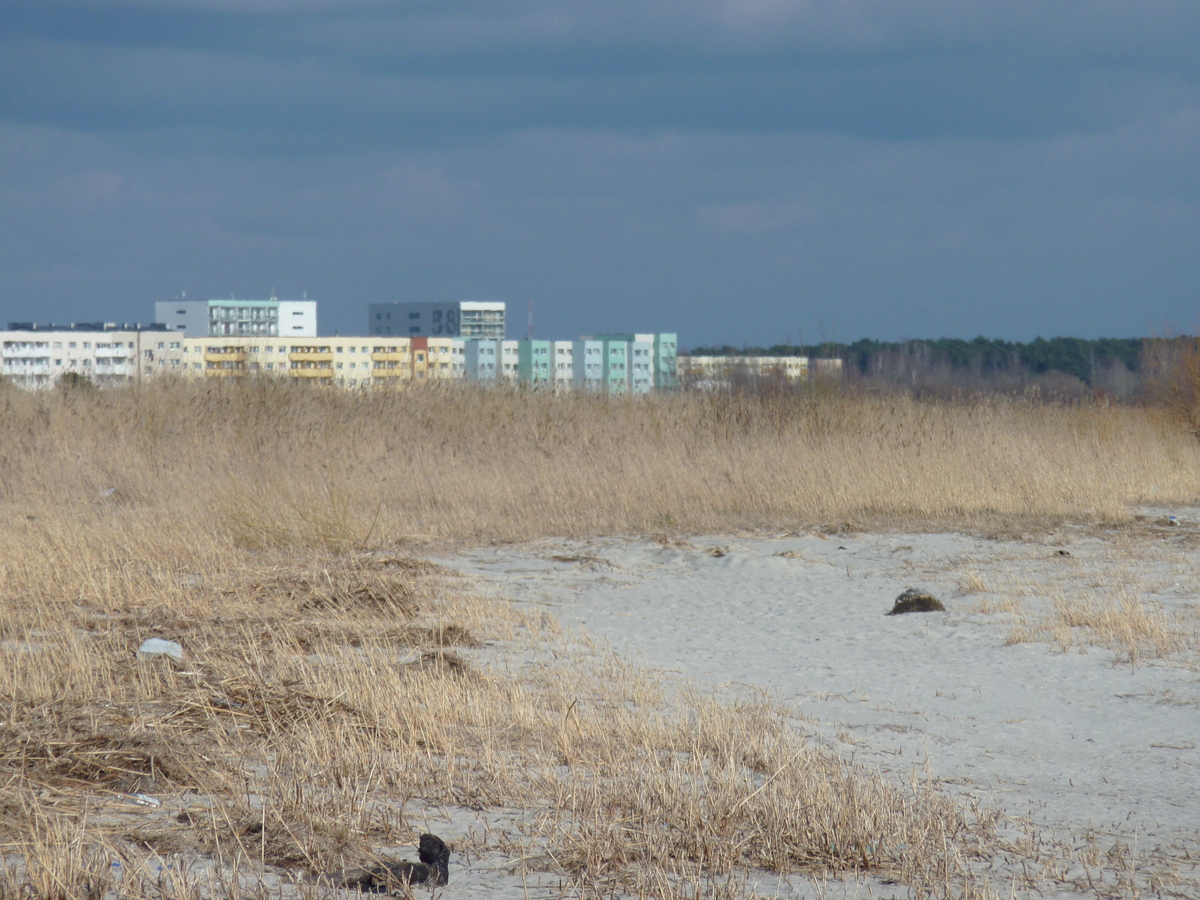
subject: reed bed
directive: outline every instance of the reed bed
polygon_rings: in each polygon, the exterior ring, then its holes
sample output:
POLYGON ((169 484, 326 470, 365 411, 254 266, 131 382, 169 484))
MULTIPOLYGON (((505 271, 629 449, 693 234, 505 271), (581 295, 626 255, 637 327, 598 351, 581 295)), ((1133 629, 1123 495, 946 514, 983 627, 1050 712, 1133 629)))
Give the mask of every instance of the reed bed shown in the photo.
MULTIPOLYGON (((424 548, 552 535, 723 531, 897 519, 966 522, 1087 515, 1120 519, 1130 503, 1194 500, 1200 483, 1196 443, 1145 409, 1005 400, 934 403, 833 391, 608 399, 445 386, 396 394, 348 394, 256 382, 234 385, 163 383, 120 391, 0 392, 0 609, 0 898, 263 896, 262 873, 273 867, 298 875, 293 897, 324 890, 314 879, 413 838, 421 805, 526 809, 529 825, 521 863, 561 873, 577 896, 721 894, 711 879, 750 869, 818 873, 873 872, 903 882, 912 896, 990 896, 975 870, 1000 851, 992 813, 961 808, 922 782, 895 783, 807 745, 789 712, 766 701, 731 706, 699 693, 676 694, 604 651, 569 645, 553 620, 474 594, 453 575, 415 557, 424 548), (184 661, 137 659, 136 648, 150 636, 181 642, 184 661), (482 645, 506 647, 508 670, 494 669, 482 645), (162 803, 147 813, 142 794, 162 803)), ((509 847, 505 840, 465 839, 455 852, 509 847)))
POLYGON ((1200 445, 1152 410, 1119 406, 1044 403, 991 397, 959 402, 926 402, 825 389, 754 395, 675 395, 617 399, 445 386, 388 394, 305 390, 267 381, 232 385, 160 384, 128 391, 28 394, 9 388, 0 399, 6 426, 0 433, 0 500, 9 521, 36 530, 55 558, 71 555, 84 535, 133 546, 149 535, 186 556, 202 547, 362 546, 410 541, 520 540, 545 535, 681 532, 707 533, 843 522, 865 525, 883 520, 935 520, 968 525, 989 518, 1086 517, 1120 519, 1132 503, 1192 503, 1200 494, 1200 445))

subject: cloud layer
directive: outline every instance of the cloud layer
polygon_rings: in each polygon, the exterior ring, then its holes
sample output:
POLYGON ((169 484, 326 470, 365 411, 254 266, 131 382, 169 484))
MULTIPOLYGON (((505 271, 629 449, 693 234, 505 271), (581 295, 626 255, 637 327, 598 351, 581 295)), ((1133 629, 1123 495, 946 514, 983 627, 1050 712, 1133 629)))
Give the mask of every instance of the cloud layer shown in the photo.
POLYGON ((511 303, 514 323, 533 298, 538 334, 560 336, 610 329, 679 330, 684 344, 916 336, 1131 335, 1195 325, 1200 227, 1200 6, 1192 2, 941 2, 937 0, 669 0, 665 2, 445 2, 11 0, 0 6, 0 300, 7 319, 148 318, 154 300, 175 296, 300 294, 322 299, 322 330, 362 331, 367 301, 495 297, 511 303))

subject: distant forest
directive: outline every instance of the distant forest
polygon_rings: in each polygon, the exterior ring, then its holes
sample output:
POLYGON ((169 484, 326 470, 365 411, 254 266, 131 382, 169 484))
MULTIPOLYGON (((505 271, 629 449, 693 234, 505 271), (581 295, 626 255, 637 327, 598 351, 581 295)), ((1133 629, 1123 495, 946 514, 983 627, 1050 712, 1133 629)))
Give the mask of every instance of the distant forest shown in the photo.
POLYGON ((948 338, 899 342, 884 342, 865 339, 849 344, 828 342, 814 345, 777 345, 770 347, 696 347, 691 355, 754 356, 807 356, 811 358, 843 358, 847 376, 906 385, 921 391, 936 392, 947 389, 1019 389, 1034 385, 1059 393, 1074 394, 1101 391, 1120 397, 1131 397, 1140 392, 1143 373, 1142 355, 1148 340, 1139 338, 1121 339, 1038 338, 1028 344, 979 337, 969 341, 948 338))

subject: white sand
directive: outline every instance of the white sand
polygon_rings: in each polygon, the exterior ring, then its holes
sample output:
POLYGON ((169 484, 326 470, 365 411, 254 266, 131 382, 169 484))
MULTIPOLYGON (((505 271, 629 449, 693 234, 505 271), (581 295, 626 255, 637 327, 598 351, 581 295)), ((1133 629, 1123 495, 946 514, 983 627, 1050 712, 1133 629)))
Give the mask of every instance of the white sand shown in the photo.
MULTIPOLYGON (((1081 837, 1088 829, 1177 856, 1182 845, 1196 858, 1200 821, 1200 685, 1195 657, 1115 663, 1116 653, 1096 647, 1066 649, 1042 642, 1005 645, 1015 620, 1013 614, 972 612, 984 601, 1019 595, 1032 618, 1049 609, 1054 595, 1107 598, 1117 589, 1182 613, 1193 629, 1200 618, 1195 511, 1188 511, 1181 529, 1145 524, 1131 532, 1073 528, 1032 540, 975 538, 957 534, 907 534, 699 539, 682 548, 618 539, 540 543, 473 552, 441 561, 520 602, 548 604, 568 626, 576 625, 642 664, 729 691, 769 690, 799 710, 809 738, 899 778, 926 768, 949 790, 996 804, 1012 817, 1027 815, 1049 831, 1081 837), (945 602, 948 612, 885 617, 898 593, 911 586, 927 589, 945 602), (603 562, 557 563, 552 557, 592 557, 603 562)), ((472 887, 502 887, 477 870, 464 872, 444 896, 468 896, 472 887)), ((813 894, 812 885, 796 883, 796 894, 813 894)), ((904 889, 873 887, 887 896, 904 889)))

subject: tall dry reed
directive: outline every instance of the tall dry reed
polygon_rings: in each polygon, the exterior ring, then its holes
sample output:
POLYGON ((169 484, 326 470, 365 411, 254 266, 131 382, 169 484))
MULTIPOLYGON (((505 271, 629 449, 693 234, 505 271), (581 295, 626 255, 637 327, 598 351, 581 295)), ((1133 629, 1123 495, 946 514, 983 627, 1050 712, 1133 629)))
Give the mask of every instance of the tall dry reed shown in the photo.
POLYGON ((147 533, 185 558, 198 546, 354 546, 421 540, 523 539, 544 535, 683 531, 708 532, 894 518, 955 519, 1064 516, 1120 517, 1131 503, 1193 501, 1200 493, 1200 447, 1147 410, 1105 405, 1065 405, 996 398, 945 404, 817 389, 777 395, 680 395, 616 399, 444 386, 398 393, 350 393, 305 389, 268 381, 244 384, 165 383, 106 393, 0 391, 0 504, 9 527, 21 527, 57 559, 79 554, 78 541, 95 539, 131 550, 147 533))

